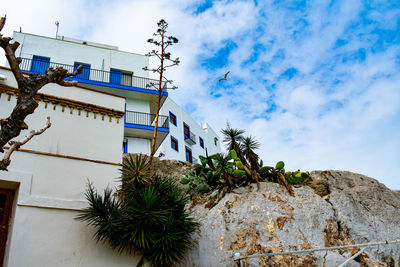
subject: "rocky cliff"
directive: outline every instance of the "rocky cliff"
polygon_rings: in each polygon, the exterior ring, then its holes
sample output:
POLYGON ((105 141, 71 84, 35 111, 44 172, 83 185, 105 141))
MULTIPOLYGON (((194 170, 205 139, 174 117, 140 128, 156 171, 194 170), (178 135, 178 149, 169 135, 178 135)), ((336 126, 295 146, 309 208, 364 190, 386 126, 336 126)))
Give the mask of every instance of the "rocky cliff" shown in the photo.
MULTIPOLYGON (((191 208, 194 216, 201 224, 199 231, 194 237, 194 245, 179 266, 235 266, 232 252, 239 252, 246 255, 344 245, 350 244, 400 239, 400 194, 387 188, 382 184, 371 178, 362 175, 344 171, 314 171, 310 174, 314 181, 310 186, 294 187, 295 197, 290 196, 284 188, 274 183, 261 183, 259 190, 255 184, 237 189, 227 195, 216 205, 210 209, 205 207, 204 203, 195 205, 191 208)), ((260 266, 337 266, 360 250, 357 248, 343 250, 259 258, 252 261, 260 266)), ((352 262, 350 266, 399 266, 400 244, 370 247, 352 262)))

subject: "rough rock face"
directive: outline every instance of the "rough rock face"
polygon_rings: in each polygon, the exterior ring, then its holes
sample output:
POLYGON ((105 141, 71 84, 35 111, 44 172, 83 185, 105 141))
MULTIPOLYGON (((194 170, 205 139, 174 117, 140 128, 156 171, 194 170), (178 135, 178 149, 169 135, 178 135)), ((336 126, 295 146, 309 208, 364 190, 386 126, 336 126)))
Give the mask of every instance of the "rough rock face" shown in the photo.
POLYGON ((161 176, 170 176, 175 177, 179 179, 183 176, 185 176, 191 168, 192 164, 189 163, 176 160, 168 160, 166 159, 162 160, 158 157, 154 157, 153 159, 152 166, 155 171, 156 169, 156 174, 157 174, 161 176))
MULTIPOLYGON (((200 204, 192 207, 193 215, 201 224, 200 231, 193 236, 195 244, 180 264, 180 266, 235 266, 232 252, 240 252, 245 255, 315 248, 400 239, 400 194, 387 188, 382 184, 363 175, 342 171, 313 171, 311 175, 314 181, 313 185, 294 188, 295 197, 291 197, 280 185, 273 183, 261 183, 258 191, 255 184, 244 188, 239 188, 228 194, 215 206, 209 210, 200 204)), ((357 248, 343 250, 336 250, 293 255, 256 258, 251 261, 261 266, 337 266, 360 250, 357 248)), ((400 244, 370 247, 347 266, 399 266, 400 244)))

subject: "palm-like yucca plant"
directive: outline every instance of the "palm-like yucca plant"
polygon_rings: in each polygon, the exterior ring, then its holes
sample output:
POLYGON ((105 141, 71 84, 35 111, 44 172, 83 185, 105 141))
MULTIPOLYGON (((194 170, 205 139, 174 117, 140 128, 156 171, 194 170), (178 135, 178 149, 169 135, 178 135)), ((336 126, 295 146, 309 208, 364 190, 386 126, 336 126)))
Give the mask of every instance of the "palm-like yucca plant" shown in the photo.
POLYGON ((190 235, 199 225, 190 217, 190 213, 184 209, 189 200, 184 191, 177 186, 173 178, 161 178, 157 176, 153 176, 150 183, 140 188, 127 187, 122 193, 125 201, 119 201, 120 196, 113 195, 111 189, 106 189, 103 196, 99 195, 90 183, 86 193, 86 197, 89 203, 89 208, 82 210, 77 219, 97 227, 95 235, 97 241, 108 242, 114 250, 131 252, 141 251, 144 258, 152 261, 155 266, 171 266, 182 258, 190 243, 190 235))
POLYGON ((97 193, 92 184, 93 183, 88 183, 88 188, 85 193, 86 198, 90 204, 88 208, 82 210, 76 218, 77 219, 97 228, 95 235, 95 239, 98 241, 108 242, 113 249, 117 248, 120 242, 119 237, 119 231, 121 216, 120 210, 121 208, 121 203, 114 197, 111 188, 105 188, 103 197, 97 193))
POLYGON ((230 124, 228 123, 227 122, 227 127, 224 129, 222 129, 222 133, 224 137, 223 142, 227 144, 228 150, 235 150, 236 153, 240 160, 244 163, 245 163, 245 161, 242 152, 240 148, 240 143, 243 139, 243 135, 245 132, 244 130, 240 129, 231 128, 230 124))
POLYGON ((241 143, 240 146, 243 153, 250 164, 252 170, 260 171, 259 170, 259 161, 258 163, 259 158, 257 154, 253 151, 260 147, 260 143, 252 136, 251 135, 243 138, 241 143))
POLYGON ((150 183, 150 179, 152 175, 152 172, 148 163, 149 159, 147 155, 139 154, 140 155, 134 154, 129 154, 123 158, 122 169, 120 169, 122 182, 122 191, 126 188, 139 188, 150 183))

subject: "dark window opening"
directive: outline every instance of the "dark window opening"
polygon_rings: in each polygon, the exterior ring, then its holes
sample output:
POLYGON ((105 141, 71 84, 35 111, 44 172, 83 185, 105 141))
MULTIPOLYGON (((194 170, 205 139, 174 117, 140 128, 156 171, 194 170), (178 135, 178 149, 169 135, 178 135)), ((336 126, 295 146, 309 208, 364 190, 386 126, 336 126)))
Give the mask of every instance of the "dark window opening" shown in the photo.
POLYGON ((178 142, 178 140, 171 136, 171 148, 177 151, 179 151, 178 142))
POLYGON ((218 138, 215 137, 214 140, 215 146, 217 146, 218 138))
POLYGON ((199 142, 201 147, 204 148, 204 142, 202 138, 200 136, 199 138, 199 142))
POLYGON ((186 153, 186 161, 191 162, 189 163, 193 163, 192 156, 192 152, 188 147, 184 147, 186 148, 185 155, 186 153))
POLYGON ((123 149, 124 153, 128 153, 128 139, 125 139, 123 143, 123 149))
POLYGON ((190 139, 190 129, 188 125, 184 124, 184 139, 190 139))
POLYGON ((174 113, 169 112, 170 122, 176 126, 177 126, 177 120, 176 115, 172 114, 174 113))

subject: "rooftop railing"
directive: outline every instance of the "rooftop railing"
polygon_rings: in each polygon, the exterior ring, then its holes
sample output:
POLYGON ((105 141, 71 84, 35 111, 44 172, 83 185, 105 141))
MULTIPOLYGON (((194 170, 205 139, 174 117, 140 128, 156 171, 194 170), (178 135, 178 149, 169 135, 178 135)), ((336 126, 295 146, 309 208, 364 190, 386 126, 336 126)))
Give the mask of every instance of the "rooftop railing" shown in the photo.
MULTIPOLYGON (((154 91, 158 91, 158 87, 159 81, 154 79, 146 78, 137 76, 133 76, 132 73, 127 72, 122 70, 116 70, 112 69, 109 71, 94 69, 90 68, 90 65, 86 64, 82 64, 83 68, 82 73, 69 79, 75 80, 79 80, 83 82, 86 80, 111 84, 133 87, 141 88, 150 90, 154 91)), ((20 69, 24 71, 35 73, 43 73, 50 67, 56 68, 57 67, 62 67, 70 72, 74 72, 81 63, 77 63, 74 65, 69 65, 60 63, 50 62, 48 58, 37 57, 33 59, 23 58, 20 64, 20 69)), ((162 83, 162 88, 165 88, 166 84, 162 83)))
MULTIPOLYGON (((135 124, 139 125, 150 126, 155 126, 155 119, 156 115, 154 114, 146 113, 131 111, 125 111, 125 123, 135 124)), ((159 118, 158 127, 165 128, 169 129, 169 123, 168 116, 160 115, 159 114, 159 118)))

